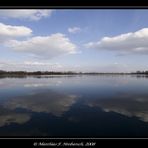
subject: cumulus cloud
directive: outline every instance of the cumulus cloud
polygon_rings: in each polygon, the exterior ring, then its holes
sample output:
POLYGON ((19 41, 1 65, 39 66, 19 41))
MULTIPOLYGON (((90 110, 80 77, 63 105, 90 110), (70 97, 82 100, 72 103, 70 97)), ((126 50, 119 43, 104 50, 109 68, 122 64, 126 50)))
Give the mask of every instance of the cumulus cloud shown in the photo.
POLYGON ((6 46, 7 46, 15 50, 15 51, 22 52, 30 53, 34 55, 39 58, 49 58, 49 59, 60 55, 67 54, 71 54, 76 53, 76 45, 71 42, 69 38, 67 38, 64 34, 58 33, 47 36, 39 36, 33 37, 29 39, 24 41, 12 40, 8 42, 6 46))
POLYGON ((42 19, 40 18, 44 18, 50 16, 52 14, 53 10, 47 10, 43 9, 45 10, 28 9, 19 9, 21 10, 12 9, 14 10, 10 9, 6 9, 4 10, 0 10, 0 17, 5 18, 13 18, 24 19, 33 20, 37 20, 35 21, 42 19))
POLYGON ((71 33, 77 33, 81 31, 81 28, 77 27, 71 27, 73 28, 68 28, 68 32, 71 33))
POLYGON ((110 37, 103 37, 100 41, 96 42, 91 42, 86 44, 85 46, 88 48, 93 48, 111 51, 116 51, 124 54, 125 53, 129 54, 130 53, 138 53, 143 54, 148 53, 148 28, 144 28, 142 29, 137 31, 119 35, 118 36, 110 37))
POLYGON ((9 40, 7 39, 12 39, 18 37, 27 36, 31 35, 32 31, 30 28, 23 26, 14 26, 8 25, 1 23, 0 24, 0 42, 3 42, 9 40))

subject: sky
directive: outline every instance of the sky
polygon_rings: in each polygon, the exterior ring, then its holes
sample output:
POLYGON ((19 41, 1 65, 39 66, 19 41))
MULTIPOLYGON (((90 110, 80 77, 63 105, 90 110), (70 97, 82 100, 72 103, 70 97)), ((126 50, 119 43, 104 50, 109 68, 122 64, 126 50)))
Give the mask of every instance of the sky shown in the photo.
POLYGON ((1 9, 0 12, 0 70, 14 71, 18 70, 33 71, 60 71, 93 72, 131 72, 139 70, 148 70, 148 18, 147 20, 148 10, 144 9, 56 9, 1 9))

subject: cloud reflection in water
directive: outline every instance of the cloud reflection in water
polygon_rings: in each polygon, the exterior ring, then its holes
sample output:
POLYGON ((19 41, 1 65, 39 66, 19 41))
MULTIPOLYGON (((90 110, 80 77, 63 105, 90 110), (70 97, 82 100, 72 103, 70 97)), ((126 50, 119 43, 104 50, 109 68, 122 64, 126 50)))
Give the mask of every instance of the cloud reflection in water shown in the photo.
POLYGON ((3 108, 1 105, 0 109, 1 107, 0 112, 0 127, 11 124, 12 123, 23 124, 30 120, 30 114, 24 113, 18 113, 13 111, 6 108, 3 108))
POLYGON ((98 99, 90 100, 86 101, 88 106, 93 107, 97 107, 97 106, 103 109, 103 111, 108 112, 114 112, 130 117, 137 117, 141 120, 145 122, 148 122, 148 95, 135 94, 121 93, 123 94, 113 96, 107 99, 108 98, 98 99))
POLYGON ((21 108, 34 112, 39 112, 50 113, 53 115, 58 116, 62 116, 63 113, 69 110, 72 105, 76 102, 77 98, 78 97, 74 95, 70 95, 54 92, 55 91, 46 90, 48 91, 44 91, 35 93, 35 92, 29 95, 24 96, 20 97, 18 97, 11 99, 4 103, 5 108, 8 108, 12 110, 19 108, 21 108))

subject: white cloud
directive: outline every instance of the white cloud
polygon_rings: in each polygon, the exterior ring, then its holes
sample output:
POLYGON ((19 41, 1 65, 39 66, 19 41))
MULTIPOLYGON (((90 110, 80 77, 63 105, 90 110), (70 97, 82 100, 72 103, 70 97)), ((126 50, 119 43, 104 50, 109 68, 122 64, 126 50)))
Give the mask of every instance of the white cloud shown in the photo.
POLYGON ((93 48, 111 51, 116 51, 122 54, 137 53, 143 54, 148 53, 148 28, 144 28, 135 32, 132 32, 112 37, 103 37, 100 41, 96 42, 91 42, 85 45, 88 48, 93 48))
POLYGON ((60 70, 58 71, 63 71, 64 65, 63 65, 59 63, 52 63, 45 61, 47 62, 43 61, 35 61, 31 60, 25 61, 21 61, 5 60, 1 60, 0 63, 0 68, 1 70, 12 71, 18 71, 16 70, 23 71, 56 71, 60 70))
POLYGON ((23 64, 27 66, 27 65, 32 66, 44 66, 44 68, 47 67, 45 68, 49 68, 49 67, 53 69, 54 68, 62 68, 63 66, 61 64, 57 63, 41 62, 35 61, 25 61, 23 64))
POLYGON ((0 24, 0 42, 3 42, 8 40, 9 39, 15 38, 18 37, 27 36, 31 35, 32 31, 30 28, 23 26, 14 26, 8 25, 1 23, 0 24))
POLYGON ((68 28, 68 32, 71 33, 77 33, 81 31, 81 28, 77 27, 71 27, 73 28, 68 28))
POLYGON ((41 20, 39 19, 44 18, 50 16, 52 14, 53 10, 47 10, 43 9, 45 10, 28 9, 19 9, 21 10, 17 9, 19 10, 13 9, 7 9, 3 10, 0 10, 0 17, 5 18, 15 18, 22 19, 37 20, 41 20))
POLYGON ((49 36, 39 36, 33 37, 27 40, 23 41, 12 40, 8 42, 7 42, 6 46, 10 47, 11 48, 16 51, 20 52, 24 52, 32 54, 39 58, 45 58, 49 59, 60 55, 67 54, 71 54, 76 53, 76 45, 71 42, 65 35, 60 33, 56 33, 49 36))
POLYGON ((43 62, 33 61, 25 61, 24 64, 26 65, 39 66, 51 66, 53 64, 43 62))

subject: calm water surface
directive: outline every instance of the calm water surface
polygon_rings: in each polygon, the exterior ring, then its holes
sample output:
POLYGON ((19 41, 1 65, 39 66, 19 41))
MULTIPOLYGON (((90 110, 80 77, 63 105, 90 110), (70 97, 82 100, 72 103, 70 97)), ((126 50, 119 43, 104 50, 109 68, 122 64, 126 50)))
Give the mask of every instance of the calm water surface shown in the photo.
POLYGON ((98 76, 85 76, 56 76, 38 77, 16 78, 0 78, 0 136, 14 136, 57 137, 148 137, 148 77, 124 76, 121 75, 117 76, 106 75, 98 76))

